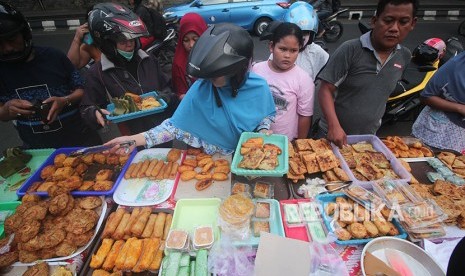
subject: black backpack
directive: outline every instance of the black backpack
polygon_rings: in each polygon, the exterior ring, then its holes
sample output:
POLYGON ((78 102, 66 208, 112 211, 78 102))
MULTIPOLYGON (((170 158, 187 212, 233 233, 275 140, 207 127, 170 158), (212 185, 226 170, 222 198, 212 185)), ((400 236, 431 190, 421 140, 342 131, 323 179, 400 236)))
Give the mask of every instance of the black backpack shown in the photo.
POLYGON ((159 40, 163 40, 166 37, 167 33, 166 23, 163 15, 154 9, 143 6, 145 5, 141 5, 137 8, 136 12, 141 18, 144 22, 150 34, 159 40))
POLYGON ((334 13, 340 9, 341 5, 341 1, 339 0, 332 0, 332 7, 333 13, 334 13))

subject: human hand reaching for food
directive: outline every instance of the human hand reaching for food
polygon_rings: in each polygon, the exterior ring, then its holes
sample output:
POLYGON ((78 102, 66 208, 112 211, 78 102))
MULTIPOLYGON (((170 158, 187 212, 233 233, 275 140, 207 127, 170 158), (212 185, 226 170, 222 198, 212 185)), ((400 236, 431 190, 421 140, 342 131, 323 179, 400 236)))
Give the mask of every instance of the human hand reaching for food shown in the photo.
POLYGON ((330 127, 328 130, 327 136, 328 140, 332 142, 337 146, 340 148, 347 144, 347 136, 342 127, 338 126, 336 127, 330 127))
POLYGON ((259 130, 259 132, 260 133, 264 134, 268 136, 274 133, 272 132, 274 131, 267 129, 263 129, 259 130))
POLYGON ((104 144, 106 146, 111 146, 110 152, 113 153, 122 154, 126 154, 133 151, 137 146, 142 146, 146 145, 145 137, 144 137, 143 133, 139 133, 139 134, 128 136, 124 136, 118 137, 109 141, 104 144))

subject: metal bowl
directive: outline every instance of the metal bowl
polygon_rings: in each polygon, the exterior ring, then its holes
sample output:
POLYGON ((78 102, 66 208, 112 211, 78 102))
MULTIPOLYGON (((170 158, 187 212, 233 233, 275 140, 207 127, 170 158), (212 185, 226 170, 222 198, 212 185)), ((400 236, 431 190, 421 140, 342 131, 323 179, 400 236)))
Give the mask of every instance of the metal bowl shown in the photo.
MULTIPOLYGON (((418 246, 410 242, 398 238, 390 237, 380 237, 373 240, 366 244, 361 255, 361 262, 362 274, 366 276, 364 261, 366 252, 369 252, 386 263, 388 264, 385 254, 385 249, 389 248, 397 251, 408 264, 410 269, 417 271, 422 271, 421 276, 428 276, 428 272, 432 276, 438 276, 445 275, 445 273, 432 257, 424 250, 418 246)), ((415 273, 413 275, 419 275, 421 274, 415 273)))

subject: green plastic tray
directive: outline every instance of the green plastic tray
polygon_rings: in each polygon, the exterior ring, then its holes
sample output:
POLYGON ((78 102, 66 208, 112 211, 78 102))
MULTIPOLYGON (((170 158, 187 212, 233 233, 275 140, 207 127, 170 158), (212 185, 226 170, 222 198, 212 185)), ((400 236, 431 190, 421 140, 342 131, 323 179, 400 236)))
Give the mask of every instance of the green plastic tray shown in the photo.
POLYGON ((237 145, 231 166, 231 170, 234 174, 238 175, 249 176, 275 176, 277 177, 282 176, 288 172, 288 140, 287 136, 274 134, 268 135, 260 133, 248 132, 242 133, 239 141, 237 145), (269 143, 274 144, 278 146, 282 149, 282 154, 278 156, 279 166, 274 170, 258 170, 244 169, 237 167, 243 157, 240 153, 241 146, 247 139, 255 137, 264 137, 264 143, 269 143))
MULTIPOLYGON (((212 226, 214 230, 215 241, 219 239, 220 233, 217 223, 219 208, 221 201, 219 198, 209 198, 205 199, 180 199, 176 204, 172 222, 171 229, 179 229, 187 231, 191 235, 193 234, 196 227, 201 226, 212 226)), ((169 251, 165 250, 165 255, 169 254, 169 251)))
POLYGON ((25 152, 32 155, 31 160, 26 164, 26 168, 5 179, 0 176, 0 202, 9 202, 14 201, 18 199, 16 192, 22 185, 45 161, 56 149, 31 149, 29 150, 25 150, 25 152))
MULTIPOLYGON (((13 201, 11 202, 0 202, 0 211, 10 210, 14 210, 15 211, 17 207, 18 206, 22 203, 18 201, 13 201)), ((4 236, 4 224, 2 223, 0 223, 0 238, 3 238, 4 236)))

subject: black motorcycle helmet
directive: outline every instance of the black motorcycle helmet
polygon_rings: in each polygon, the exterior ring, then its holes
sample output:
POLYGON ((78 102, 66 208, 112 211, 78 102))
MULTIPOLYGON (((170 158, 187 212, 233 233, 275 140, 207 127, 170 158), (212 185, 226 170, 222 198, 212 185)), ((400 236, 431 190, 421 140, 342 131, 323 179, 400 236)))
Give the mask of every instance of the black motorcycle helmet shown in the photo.
POLYGON ((13 36, 18 33, 22 33, 24 41, 24 48, 22 51, 3 55, 4 54, 0 54, 0 62, 18 62, 26 60, 30 55, 32 51, 32 33, 27 21, 23 15, 17 10, 8 4, 0 1, 0 39, 8 38, 13 36))
POLYGON ((201 35, 190 52, 187 67, 187 73, 192 76, 198 78, 215 78, 225 76, 230 77, 230 83, 233 89, 233 98, 237 95, 238 89, 242 86, 253 55, 253 42, 251 37, 248 32, 241 27, 228 23, 221 23, 210 27, 201 35))
MULTIPOLYGON (((102 3, 94 6, 93 10, 89 14, 88 20, 90 33, 93 39, 95 44, 110 60, 114 60, 118 55, 116 44, 117 42, 137 38, 144 36, 148 36, 149 34, 142 20, 132 11, 128 8, 122 5, 114 3, 102 3)), ((141 47, 137 39, 136 43, 135 52, 141 47)))
POLYGON ((439 55, 439 50, 435 48, 424 43, 420 43, 414 50, 412 54, 412 60, 416 63, 420 65, 431 65, 438 59, 439 55))
POLYGON ((272 40, 273 34, 275 30, 282 22, 280 21, 271 21, 267 26, 260 36, 259 39, 260 41, 267 40, 272 40))

